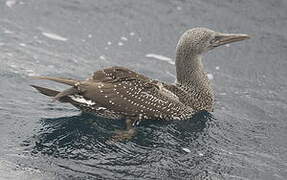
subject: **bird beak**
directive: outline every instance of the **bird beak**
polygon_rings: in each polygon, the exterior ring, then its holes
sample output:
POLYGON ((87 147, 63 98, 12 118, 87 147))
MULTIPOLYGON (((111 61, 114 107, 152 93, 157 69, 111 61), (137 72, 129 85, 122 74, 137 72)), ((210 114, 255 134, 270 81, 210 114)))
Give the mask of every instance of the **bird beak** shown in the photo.
POLYGON ((212 44, 213 47, 217 47, 223 45, 235 42, 240 41, 247 39, 251 38, 250 37, 249 35, 245 34, 231 34, 219 33, 219 34, 215 36, 215 40, 212 44))

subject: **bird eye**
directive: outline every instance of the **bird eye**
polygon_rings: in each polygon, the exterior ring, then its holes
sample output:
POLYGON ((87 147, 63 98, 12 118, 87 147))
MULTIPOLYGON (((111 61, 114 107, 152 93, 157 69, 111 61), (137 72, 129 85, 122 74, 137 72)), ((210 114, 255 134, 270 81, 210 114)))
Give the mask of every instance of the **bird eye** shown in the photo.
POLYGON ((210 44, 214 44, 216 41, 214 38, 210 40, 210 44))
POLYGON ((221 38, 219 36, 215 36, 214 38, 210 40, 210 44, 215 44, 213 43, 219 42, 217 41, 221 38))

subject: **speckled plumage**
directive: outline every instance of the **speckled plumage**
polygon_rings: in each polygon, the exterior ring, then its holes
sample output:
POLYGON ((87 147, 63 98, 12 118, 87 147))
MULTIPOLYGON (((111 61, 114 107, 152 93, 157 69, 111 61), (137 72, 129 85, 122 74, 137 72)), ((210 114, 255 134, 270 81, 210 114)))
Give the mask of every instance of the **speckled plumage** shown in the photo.
POLYGON ((62 92, 57 91, 33 85, 40 93, 53 97, 61 102, 68 102, 72 104, 83 111, 94 112, 100 116, 116 119, 121 118, 126 118, 138 123, 138 120, 149 119, 179 120, 189 118, 195 113, 202 110, 212 111, 214 98, 211 86, 202 65, 201 54, 213 48, 224 44, 249 38, 243 34, 228 34, 218 33, 205 28, 194 28, 184 33, 181 37, 177 46, 176 55, 177 84, 169 84, 154 80, 123 67, 113 67, 107 68, 97 71, 87 80, 81 81, 69 79, 45 77, 39 77, 37 78, 51 80, 73 86, 62 92))

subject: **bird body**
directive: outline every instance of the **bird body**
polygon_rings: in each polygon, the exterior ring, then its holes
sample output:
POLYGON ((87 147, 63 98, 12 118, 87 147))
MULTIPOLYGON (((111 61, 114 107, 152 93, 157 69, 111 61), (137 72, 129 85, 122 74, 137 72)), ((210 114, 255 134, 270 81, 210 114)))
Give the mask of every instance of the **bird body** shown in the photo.
POLYGON ((150 119, 162 119, 171 120, 182 119, 190 117, 194 112, 192 108, 182 103, 176 94, 172 92, 173 88, 168 89, 170 86, 164 83, 154 80, 123 67, 112 67, 97 71, 89 78, 87 80, 81 81, 67 79, 46 77, 39 77, 37 78, 51 80, 64 83, 72 86, 72 87, 62 92, 55 92, 52 90, 47 90, 38 86, 32 85, 43 94, 54 97, 55 100, 59 100, 61 102, 68 102, 80 109, 86 112, 93 112, 102 117, 117 119, 118 118, 127 118, 135 120, 150 119), (71 81, 74 84, 70 84, 71 81))
POLYGON ((203 53, 218 46, 228 43, 244 40, 250 37, 244 34, 226 34, 220 33, 204 28, 195 28, 185 32, 181 37, 177 46, 176 55, 176 60, 177 84, 169 84, 152 79, 123 67, 111 67, 96 71, 90 78, 82 81, 62 78, 40 77, 36 78, 51 80, 72 86, 61 92, 38 86, 31 85, 41 93, 52 97, 57 101, 70 103, 83 111, 89 112, 93 112, 100 116, 113 119, 124 118, 129 119, 133 123, 146 119, 180 120, 188 118, 198 111, 212 111, 213 107, 214 97, 213 92, 206 74, 204 71, 201 57, 203 53))

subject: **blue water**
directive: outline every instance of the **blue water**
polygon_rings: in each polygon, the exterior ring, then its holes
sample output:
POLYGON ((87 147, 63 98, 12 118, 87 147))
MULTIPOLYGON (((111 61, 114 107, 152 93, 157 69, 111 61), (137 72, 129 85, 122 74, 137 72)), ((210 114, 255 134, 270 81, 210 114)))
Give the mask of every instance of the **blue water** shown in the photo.
POLYGON ((287 127, 286 123, 287 105, 287 60, 287 2, 283 0, 270 1, 266 0, 252 0, 244 1, 236 0, 222 1, 216 0, 188 1, 182 0, 112 1, 89 0, 85 1, 27 0, 0 0, 0 123, 0 179, 237 179, 283 180, 287 178, 287 127), (107 143, 117 130, 124 129, 124 122, 99 118, 90 114, 83 114, 70 105, 57 103, 35 91, 28 85, 35 84, 61 90, 66 87, 55 83, 31 79, 32 75, 44 75, 84 79, 100 68, 116 65, 124 66, 153 78, 172 83, 175 79, 175 67, 168 59, 174 59, 177 40, 185 30, 199 26, 207 27, 221 32, 246 33, 252 36, 250 40, 215 49, 204 56, 204 64, 207 72, 213 76, 212 82, 216 96, 215 110, 211 113, 200 113, 188 121, 170 122, 145 121, 137 127, 137 135, 127 142, 107 143), (156 54, 155 59, 147 54, 156 54))

